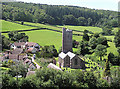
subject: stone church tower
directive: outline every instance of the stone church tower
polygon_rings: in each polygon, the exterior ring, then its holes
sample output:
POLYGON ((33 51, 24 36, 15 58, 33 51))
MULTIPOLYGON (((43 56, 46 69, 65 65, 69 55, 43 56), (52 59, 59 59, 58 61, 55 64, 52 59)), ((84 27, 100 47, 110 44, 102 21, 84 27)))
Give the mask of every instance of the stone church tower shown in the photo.
POLYGON ((71 30, 64 28, 63 27, 62 38, 62 52, 65 53, 70 52, 68 51, 72 52, 73 51, 72 48, 72 30, 71 30))

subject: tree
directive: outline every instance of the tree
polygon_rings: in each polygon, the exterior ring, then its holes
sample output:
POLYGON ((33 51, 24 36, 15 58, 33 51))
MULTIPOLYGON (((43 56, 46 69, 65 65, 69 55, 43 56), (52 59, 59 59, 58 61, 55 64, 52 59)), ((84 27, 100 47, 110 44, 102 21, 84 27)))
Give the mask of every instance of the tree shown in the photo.
POLYGON ((15 76, 22 75, 24 78, 26 76, 28 67, 27 65, 24 65, 20 60, 19 64, 15 64, 13 67, 12 65, 10 71, 9 69, 9 74, 10 74, 14 77, 15 76))
POLYGON ((88 43, 91 48, 94 49, 96 48, 97 44, 97 39, 94 37, 92 37, 89 41, 89 43, 88 43))
POLYGON ((106 76, 110 76, 110 71, 109 60, 107 58, 106 61, 104 72, 103 75, 106 76))
POLYGON ((85 41, 89 41, 89 37, 87 33, 84 33, 83 36, 83 40, 85 41))
POLYGON ((93 36, 94 37, 98 38, 99 36, 100 38, 99 33, 94 33, 93 36))
POLYGON ((104 46, 108 47, 107 40, 107 38, 105 37, 98 37, 97 39, 97 43, 99 44, 106 45, 104 46))
POLYGON ((77 23, 77 22, 76 18, 72 15, 64 15, 63 18, 63 24, 68 25, 76 25, 77 23))
POLYGON ((3 35, 2 36, 2 50, 5 49, 9 49, 10 47, 9 48, 10 42, 10 40, 3 35))
POLYGON ((97 46, 95 50, 95 55, 100 57, 100 60, 102 60, 102 57, 106 55, 107 49, 106 51, 106 46, 100 44, 98 45, 97 46))
POLYGON ((115 45, 116 47, 120 47, 120 30, 118 30, 118 31, 115 35, 114 39, 115 45))
POLYGON ((117 47, 117 50, 120 56, 120 47, 117 47))
POLYGON ((16 31, 12 31, 8 33, 9 39, 12 41, 16 41, 27 42, 29 37, 24 33, 19 33, 16 31))
POLYGON ((88 42, 86 41, 81 41, 79 44, 77 54, 79 54, 84 55, 89 53, 88 44, 88 42))
POLYGON ((87 22, 85 18, 83 17, 79 17, 78 20, 78 25, 82 26, 86 26, 87 22))

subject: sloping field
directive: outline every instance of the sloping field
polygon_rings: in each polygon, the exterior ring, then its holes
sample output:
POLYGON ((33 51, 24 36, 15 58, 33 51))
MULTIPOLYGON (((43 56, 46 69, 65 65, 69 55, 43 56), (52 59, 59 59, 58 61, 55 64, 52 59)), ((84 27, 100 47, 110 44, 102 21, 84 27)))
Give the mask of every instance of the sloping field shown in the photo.
POLYGON ((11 31, 24 30, 35 29, 36 27, 27 26, 15 23, 3 20, 1 21, 2 23, 2 32, 5 31, 11 31))
POLYGON ((86 30, 90 31, 94 33, 98 33, 102 32, 102 29, 98 27, 86 26, 71 26, 67 25, 65 26, 61 26, 57 25, 57 27, 65 27, 72 30, 82 31, 82 33, 85 29, 86 30))

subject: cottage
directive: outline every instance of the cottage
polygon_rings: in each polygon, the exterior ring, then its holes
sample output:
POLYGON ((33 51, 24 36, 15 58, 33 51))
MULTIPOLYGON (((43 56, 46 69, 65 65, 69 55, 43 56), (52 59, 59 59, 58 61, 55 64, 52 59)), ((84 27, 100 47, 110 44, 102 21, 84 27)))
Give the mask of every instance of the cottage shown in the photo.
POLYGON ((11 44, 10 48, 14 49, 19 48, 25 48, 25 42, 13 42, 15 43, 11 44))
POLYGON ((85 68, 85 64, 83 60, 81 59, 75 54, 71 52, 66 53, 66 54, 62 52, 59 54, 59 60, 58 58, 59 64, 60 66, 64 67, 68 67, 78 69, 79 68, 80 69, 84 69, 85 68))

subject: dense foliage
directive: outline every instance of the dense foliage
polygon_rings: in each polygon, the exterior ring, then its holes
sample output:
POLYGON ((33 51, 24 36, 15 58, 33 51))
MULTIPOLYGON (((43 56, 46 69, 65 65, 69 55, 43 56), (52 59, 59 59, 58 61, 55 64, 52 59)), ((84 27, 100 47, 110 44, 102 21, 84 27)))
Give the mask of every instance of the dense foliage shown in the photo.
POLYGON ((105 10, 98 10, 92 9, 81 7, 73 6, 51 5, 36 4, 32 3, 14 2, 3 2, 2 5, 2 12, 3 10, 2 17, 3 15, 2 19, 6 20, 19 21, 35 22, 42 23, 55 24, 64 25, 75 25, 86 26, 90 26, 107 27, 105 28, 112 27, 117 27, 118 25, 118 20, 117 22, 118 15, 117 17, 117 12, 113 11, 105 10))
POLYGON ((22 89, 26 89, 24 88, 29 89, 27 88, 32 89, 49 89, 47 88, 56 89, 64 89, 62 88, 68 89, 77 88, 75 89, 80 88, 86 88, 84 89, 89 88, 89 89, 96 88, 105 87, 109 87, 108 83, 105 81, 107 80, 99 79, 92 73, 94 72, 86 72, 75 70, 74 71, 70 73, 71 72, 65 72, 64 70, 64 72, 51 69, 45 68, 47 69, 40 69, 36 71, 35 75, 29 76, 28 76, 25 78, 21 78, 17 80, 9 75, 3 75, 3 89, 7 89, 7 88, 11 89, 15 88, 20 89, 18 88, 22 89))

